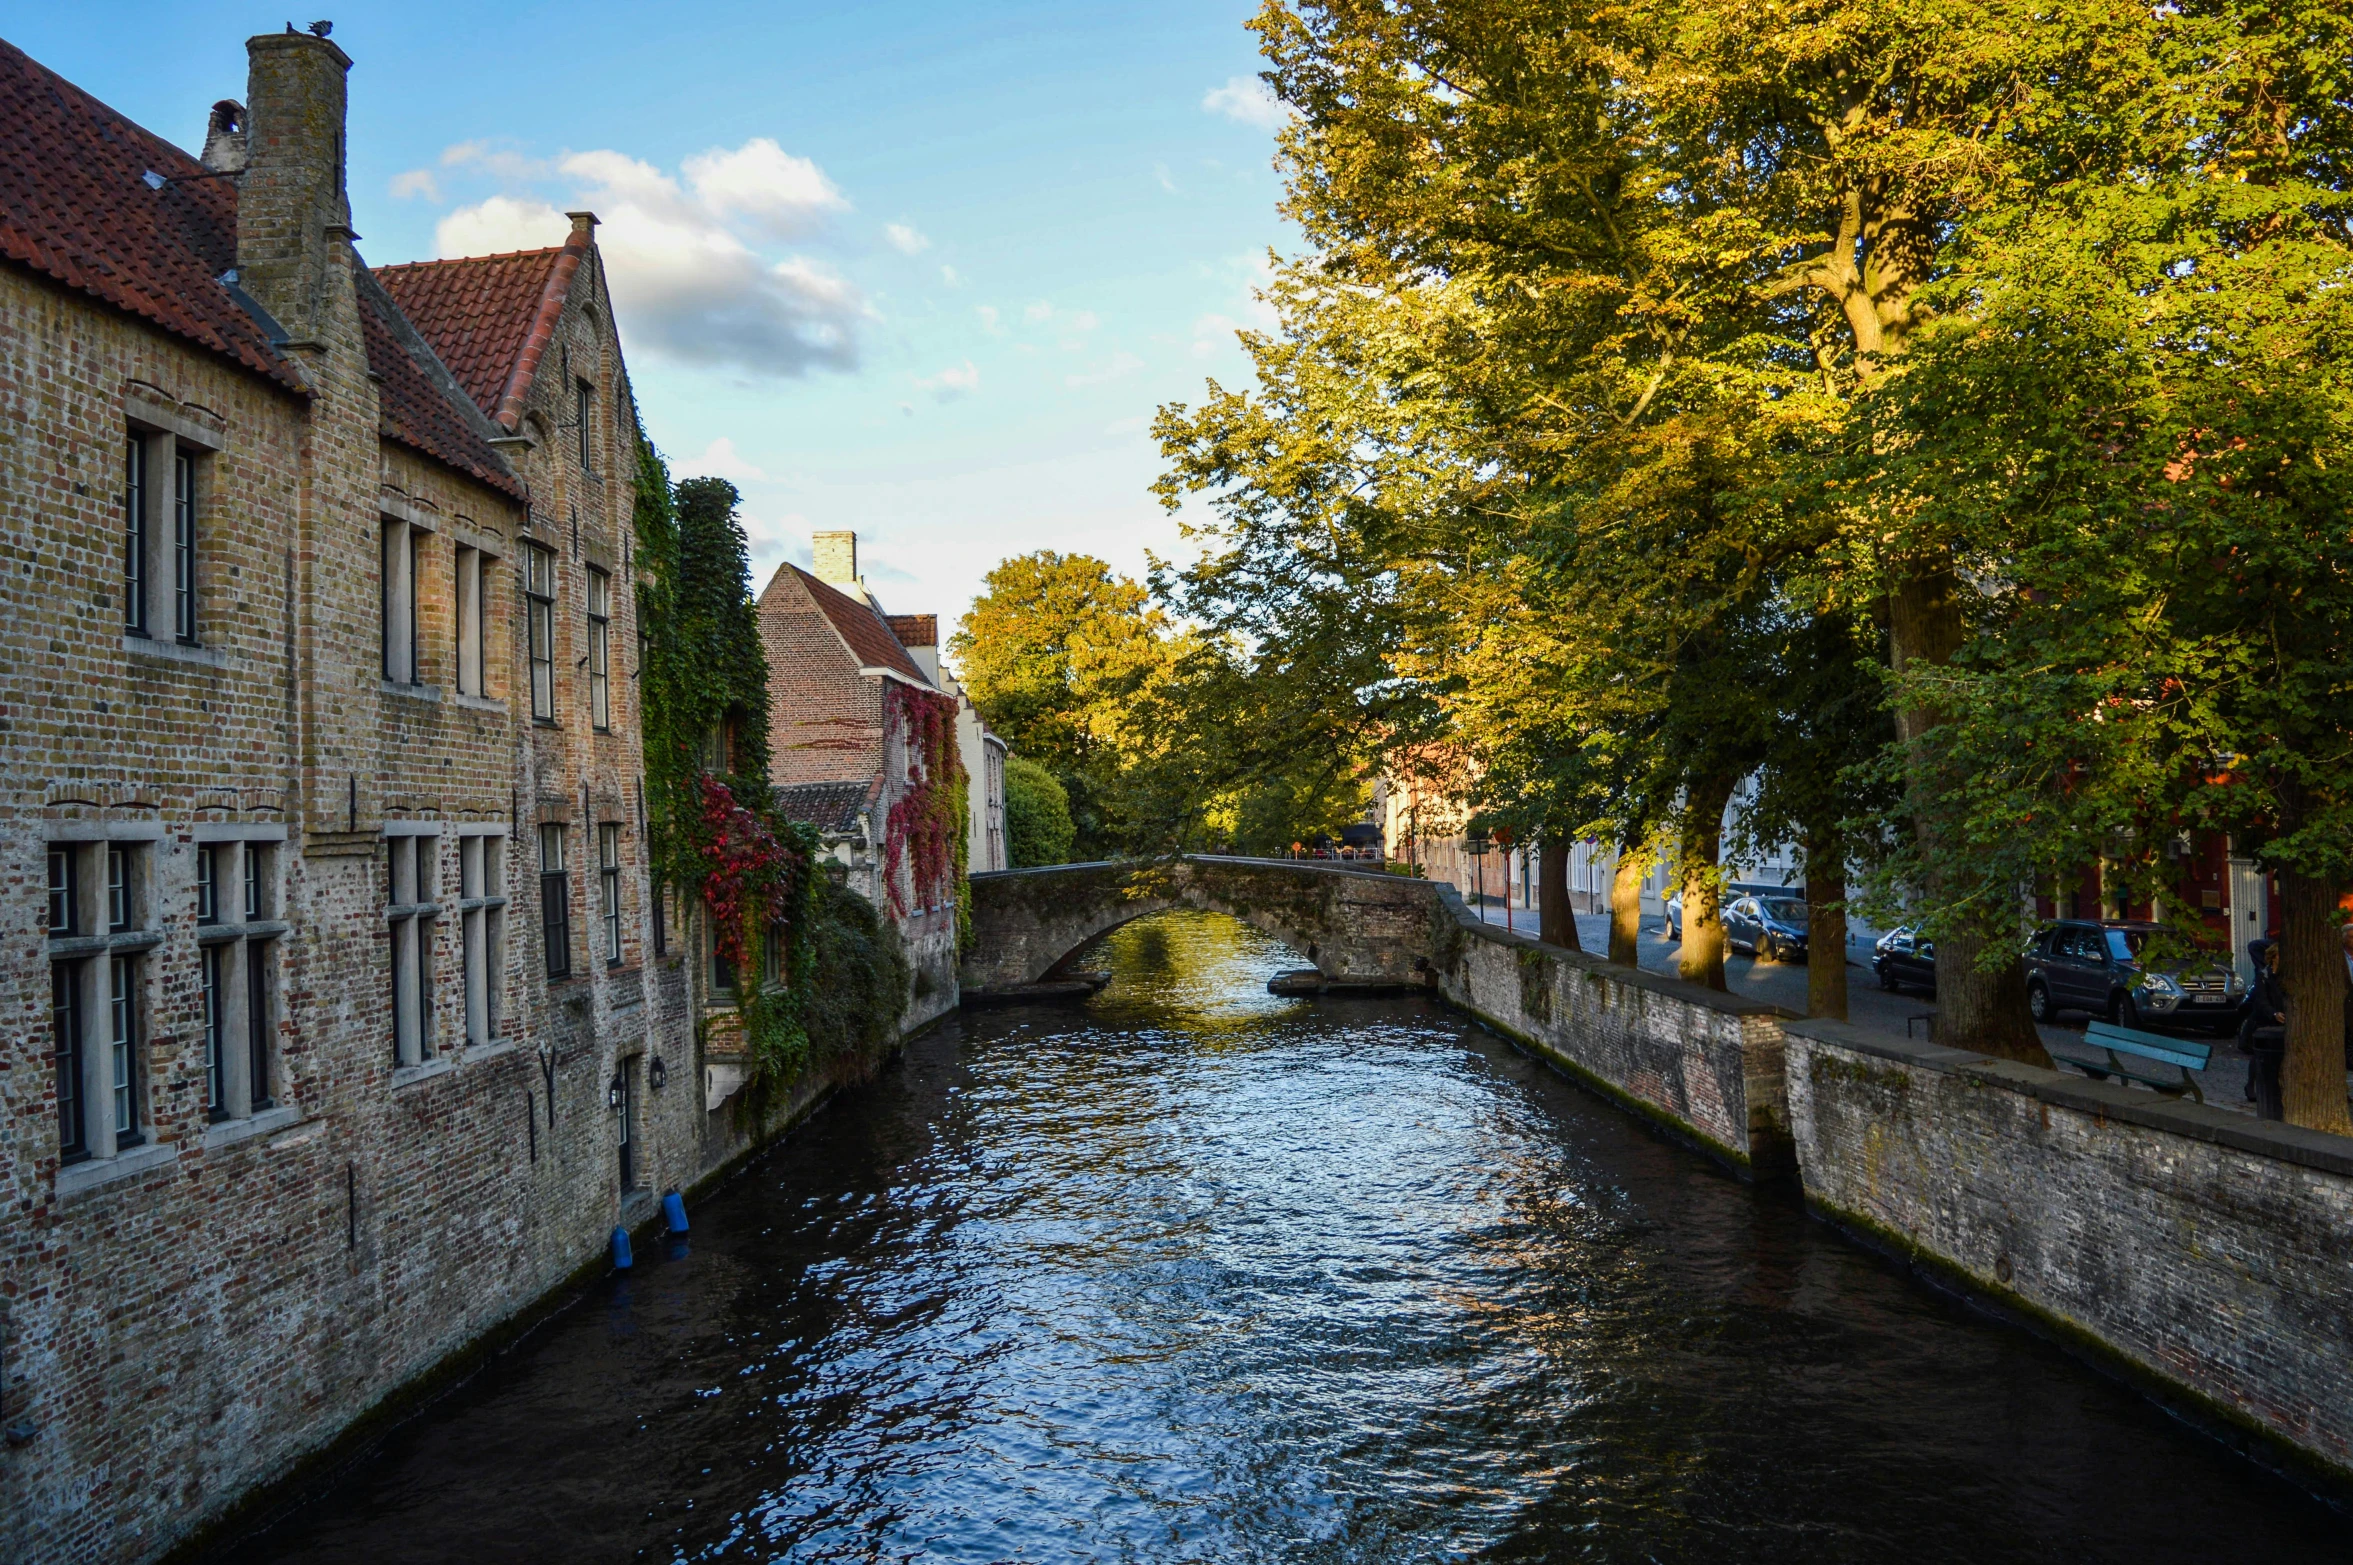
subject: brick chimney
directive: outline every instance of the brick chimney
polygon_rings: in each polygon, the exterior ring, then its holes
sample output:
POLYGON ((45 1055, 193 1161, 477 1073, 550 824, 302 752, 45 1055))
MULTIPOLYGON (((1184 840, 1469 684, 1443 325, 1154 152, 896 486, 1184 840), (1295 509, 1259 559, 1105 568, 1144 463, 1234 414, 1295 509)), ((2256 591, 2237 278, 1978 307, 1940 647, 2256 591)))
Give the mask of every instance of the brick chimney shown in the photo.
POLYGON ((317 345, 328 336, 344 268, 336 247, 353 239, 345 183, 345 134, 349 56, 325 38, 291 32, 256 36, 248 40, 249 81, 244 132, 245 169, 238 181, 237 282, 285 328, 294 344, 317 345))
POLYGON ((813 534, 813 574, 823 582, 863 596, 857 561, 857 534, 853 531, 826 531, 813 534))
POLYGON ((207 169, 217 172, 233 173, 243 171, 247 161, 245 128, 247 116, 244 104, 225 99, 214 104, 209 115, 206 139, 201 160, 207 169))

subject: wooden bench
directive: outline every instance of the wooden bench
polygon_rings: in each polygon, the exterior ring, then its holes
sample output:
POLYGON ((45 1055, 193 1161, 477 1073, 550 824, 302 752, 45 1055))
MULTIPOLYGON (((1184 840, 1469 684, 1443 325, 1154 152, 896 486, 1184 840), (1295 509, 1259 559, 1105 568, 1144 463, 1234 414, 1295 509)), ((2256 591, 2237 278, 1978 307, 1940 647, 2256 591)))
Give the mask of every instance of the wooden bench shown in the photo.
POLYGON ((2055 1057, 2055 1062, 2074 1065, 2092 1079, 2105 1079, 2110 1075, 2140 1083, 2173 1097, 2186 1091, 2202 1105, 2203 1094, 2190 1072, 2206 1070, 2212 1053, 2212 1044, 2175 1038, 2095 1020, 2086 1027, 2085 1042, 2104 1048, 2108 1063, 2106 1070, 2079 1060, 2055 1057), (2178 1067, 2179 1078, 2162 1078, 2128 1061, 2146 1060, 2178 1067))

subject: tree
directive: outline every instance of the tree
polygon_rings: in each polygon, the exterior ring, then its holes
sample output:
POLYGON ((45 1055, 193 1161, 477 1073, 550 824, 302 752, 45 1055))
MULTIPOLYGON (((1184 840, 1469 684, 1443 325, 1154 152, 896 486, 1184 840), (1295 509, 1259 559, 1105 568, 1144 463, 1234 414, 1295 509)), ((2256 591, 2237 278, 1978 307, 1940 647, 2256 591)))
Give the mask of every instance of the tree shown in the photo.
POLYGON ((1069 863, 1074 834, 1067 795, 1060 781, 1047 768, 1024 756, 1009 755, 1005 765, 1006 838, 1009 861, 1014 868, 1069 863))
POLYGON ((1120 834, 1115 795, 1130 739, 1127 711, 1166 671, 1180 640, 1143 589, 1089 556, 1040 551, 1004 560, 985 577, 985 585, 948 644, 966 688, 987 722, 1018 752, 1055 773, 1069 795, 1080 843, 1090 855, 1108 851, 1120 834))

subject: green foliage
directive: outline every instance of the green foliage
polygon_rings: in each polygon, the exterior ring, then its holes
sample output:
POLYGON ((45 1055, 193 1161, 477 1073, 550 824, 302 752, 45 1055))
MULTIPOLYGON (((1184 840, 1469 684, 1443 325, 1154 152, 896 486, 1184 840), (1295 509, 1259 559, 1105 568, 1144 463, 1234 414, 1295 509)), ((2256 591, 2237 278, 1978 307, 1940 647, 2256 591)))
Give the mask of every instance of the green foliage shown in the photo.
POLYGON ((909 1001, 912 973, 900 941, 867 900, 827 875, 819 875, 813 892, 808 941, 811 964, 824 980, 810 988, 802 1016, 810 1062, 846 1077, 865 1077, 897 1045, 899 1021, 909 1001))
POLYGON ((766 670, 749 579, 748 547, 735 513, 738 493, 722 479, 694 479, 672 486, 658 452, 641 440, 635 470, 636 598, 642 645, 639 673, 650 862, 656 885, 677 891, 683 909, 713 909, 711 938, 741 974, 739 1008, 758 1074, 767 1084, 788 1083, 805 1065, 808 1043, 801 1012, 818 974, 809 935, 815 834, 780 815, 768 782, 769 748, 766 670), (770 925, 784 931, 775 971, 767 971, 770 925))
POLYGON ((1005 827, 1009 861, 1012 867, 1029 867, 1070 862, 1074 835, 1067 794, 1062 783, 1046 767, 1023 755, 1009 755, 1005 764, 1005 827))

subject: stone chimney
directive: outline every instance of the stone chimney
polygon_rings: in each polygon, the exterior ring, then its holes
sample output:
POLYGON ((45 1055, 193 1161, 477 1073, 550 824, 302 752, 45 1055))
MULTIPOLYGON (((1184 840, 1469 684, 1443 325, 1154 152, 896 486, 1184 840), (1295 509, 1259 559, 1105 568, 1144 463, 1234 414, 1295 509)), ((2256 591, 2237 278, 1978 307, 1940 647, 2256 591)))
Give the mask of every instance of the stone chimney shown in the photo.
POLYGON ((245 130, 247 115, 245 106, 237 101, 224 99, 212 106, 201 162, 207 169, 218 172, 233 173, 242 171, 248 162, 245 130))
POLYGON ((352 239, 345 183, 345 133, 349 56, 324 38, 292 31, 249 38, 249 87, 243 137, 244 171, 238 181, 238 284, 284 327, 294 345, 322 344, 348 285, 338 248, 352 239))
POLYGON ((863 589, 858 570, 856 533, 852 531, 827 531, 813 534, 813 573, 819 580, 862 596, 863 589))

